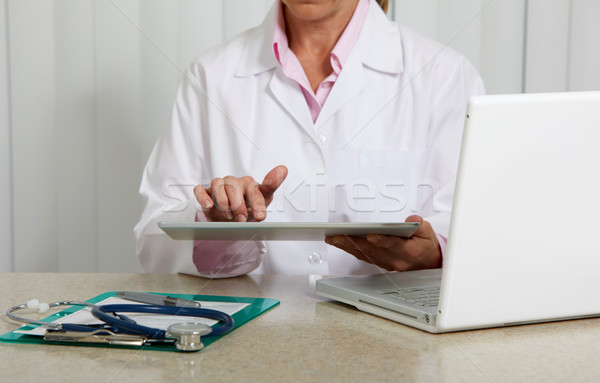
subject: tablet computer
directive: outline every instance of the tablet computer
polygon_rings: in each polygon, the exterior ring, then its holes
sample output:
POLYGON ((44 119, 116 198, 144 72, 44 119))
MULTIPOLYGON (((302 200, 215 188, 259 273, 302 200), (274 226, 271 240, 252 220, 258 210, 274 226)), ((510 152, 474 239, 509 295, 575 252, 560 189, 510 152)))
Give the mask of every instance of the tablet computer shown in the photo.
POLYGON ((322 241, 326 236, 343 235, 358 237, 365 237, 369 234, 377 234, 397 236, 407 238, 411 237, 419 227, 420 223, 367 223, 345 222, 337 223, 331 222, 211 222, 159 222, 159 227, 172 238, 178 240, 268 240, 291 241, 322 241))

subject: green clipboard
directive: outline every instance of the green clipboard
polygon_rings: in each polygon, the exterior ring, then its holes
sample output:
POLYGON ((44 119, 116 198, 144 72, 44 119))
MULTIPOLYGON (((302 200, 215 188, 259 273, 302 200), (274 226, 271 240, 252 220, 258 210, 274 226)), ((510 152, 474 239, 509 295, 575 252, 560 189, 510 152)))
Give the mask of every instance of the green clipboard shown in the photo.
MULTIPOLYGON (((278 300, 266 298, 239 297, 204 295, 174 294, 158 293, 158 294, 171 296, 171 297, 202 301, 220 302, 245 303, 249 305, 232 315, 235 323, 233 331, 248 322, 279 304, 278 300)), ((109 347, 164 351, 178 351, 173 343, 148 343, 142 346, 129 346, 94 343, 45 341, 43 337, 18 333, 12 331, 0 336, 0 341, 18 343, 46 344, 61 345, 95 347, 109 347)), ((77 306, 73 306, 51 315, 40 321, 51 322, 62 317, 83 309, 83 307, 77 306)), ((103 293, 86 301, 94 304, 108 298, 117 296, 114 291, 103 293)), ((210 337, 203 337, 202 342, 205 348, 227 334, 218 336, 210 337)), ((30 330, 39 326, 35 325, 26 325, 16 330, 30 330)))

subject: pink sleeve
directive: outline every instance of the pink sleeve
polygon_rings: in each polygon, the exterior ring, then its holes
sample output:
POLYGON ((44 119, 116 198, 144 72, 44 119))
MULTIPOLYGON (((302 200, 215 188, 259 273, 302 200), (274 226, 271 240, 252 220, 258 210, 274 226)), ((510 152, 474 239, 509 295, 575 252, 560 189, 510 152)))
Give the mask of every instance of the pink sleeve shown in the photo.
MULTIPOLYGON (((255 269, 259 266, 265 252, 265 246, 263 242, 259 241, 218 241, 194 240, 193 262, 198 272, 205 277, 218 278, 231 277, 246 274, 255 269)), ((196 213, 195 222, 209 222, 201 210, 196 213)))
POLYGON ((438 240, 441 252, 442 258, 442 266, 446 250, 447 244, 447 239, 443 236, 439 234, 436 233, 438 240))

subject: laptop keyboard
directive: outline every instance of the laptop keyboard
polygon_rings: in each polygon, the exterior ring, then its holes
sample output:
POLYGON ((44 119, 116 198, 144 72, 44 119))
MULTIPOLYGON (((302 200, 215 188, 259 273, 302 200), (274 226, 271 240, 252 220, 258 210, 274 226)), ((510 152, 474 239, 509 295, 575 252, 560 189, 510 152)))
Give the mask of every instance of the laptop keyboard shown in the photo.
POLYGON ((439 299, 440 286, 427 286, 425 287, 420 287, 406 288, 382 291, 381 293, 394 298, 420 306, 427 307, 437 307, 439 299))

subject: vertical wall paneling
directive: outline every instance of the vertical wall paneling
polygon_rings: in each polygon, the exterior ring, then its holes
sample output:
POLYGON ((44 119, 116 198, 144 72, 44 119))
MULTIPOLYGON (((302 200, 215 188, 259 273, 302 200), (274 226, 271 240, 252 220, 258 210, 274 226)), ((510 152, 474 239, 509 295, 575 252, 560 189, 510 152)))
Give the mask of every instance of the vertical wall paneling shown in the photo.
POLYGON ((579 0, 571 2, 571 15, 572 19, 571 23, 570 46, 569 77, 569 90, 577 91, 594 90, 600 90, 600 1, 596 0, 579 0))
MULTIPOLYGON (((139 2, 140 12, 139 36, 140 40, 140 79, 141 93, 140 118, 141 128, 139 137, 140 155, 138 162, 140 166, 137 173, 137 181, 140 181, 144 165, 159 134, 170 123, 171 107, 174 99, 176 88, 180 78, 180 65, 178 61, 178 2, 159 0, 144 0, 139 2)), ((140 213, 141 214, 141 199, 139 199, 140 213)))
POLYGON ((522 91, 523 44, 525 0, 511 0, 499 1, 479 0, 397 0, 395 6, 395 18, 400 24, 410 27, 418 32, 443 44, 447 44, 467 57, 472 64, 478 69, 484 80, 488 93, 516 93, 522 91))
POLYGON ((438 29, 437 36, 439 41, 449 46, 465 55, 476 68, 480 68, 481 55, 482 15, 486 8, 489 4, 489 0, 453 0, 451 1, 439 1, 437 11, 438 11, 437 18, 438 29))
POLYGON ((13 147, 14 233, 15 271, 58 271, 56 216, 57 212, 56 175, 56 132, 54 124, 55 89, 54 68, 54 2, 31 0, 9 0, 10 36, 11 40, 10 49, 12 126, 13 147))
POLYGON ((185 69, 189 63, 201 53, 207 49, 223 41, 224 37, 224 26, 223 13, 224 7, 222 2, 217 2, 213 0, 179 0, 178 25, 178 51, 179 53, 178 62, 181 69, 185 69))
POLYGON ((55 89, 56 153, 56 162, 57 210, 56 219, 59 265, 59 270, 65 272, 88 270, 95 270, 96 258, 96 207, 97 197, 95 108, 94 81, 94 41, 93 0, 62 0, 55 2, 55 81, 57 85, 55 89))
POLYGON ((568 74, 570 7, 570 1, 560 0, 528 0, 528 12, 525 76, 525 91, 529 93, 539 92, 566 91, 568 86, 568 74))
POLYGON ((140 0, 95 1, 95 63, 97 147, 97 243, 98 247, 97 272, 120 272, 126 270, 141 270, 135 257, 134 240, 132 229, 139 218, 140 206, 137 193, 142 165, 142 158, 140 138, 143 134, 140 115, 141 111, 141 70, 140 53, 142 37, 138 29, 140 25, 140 0))
POLYGON ((465 55, 477 68, 480 60, 481 17, 483 0, 451 0, 447 1, 431 0, 420 1, 416 0, 396 1, 396 21, 401 24, 407 26, 425 36, 447 45, 465 55))
POLYGON ((437 39, 437 10, 438 0, 396 0, 394 9, 395 11, 395 15, 394 19, 399 23, 408 27, 432 39, 437 39))
POLYGON ((523 63, 525 20, 525 0, 504 0, 491 2, 482 13, 480 54, 479 69, 484 80, 488 93, 519 93, 523 91, 523 63))
POLYGON ((9 69, 8 64, 9 56, 8 31, 7 0, 0 1, 0 272, 8 272, 13 271, 12 238, 12 212, 11 155, 12 151, 11 146, 10 114, 9 87, 9 69))
POLYGON ((255 0, 251 1, 245 0, 223 0, 224 11, 223 15, 224 23, 224 33, 225 41, 245 30, 255 26, 261 23, 274 2, 274 0, 255 0))

